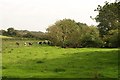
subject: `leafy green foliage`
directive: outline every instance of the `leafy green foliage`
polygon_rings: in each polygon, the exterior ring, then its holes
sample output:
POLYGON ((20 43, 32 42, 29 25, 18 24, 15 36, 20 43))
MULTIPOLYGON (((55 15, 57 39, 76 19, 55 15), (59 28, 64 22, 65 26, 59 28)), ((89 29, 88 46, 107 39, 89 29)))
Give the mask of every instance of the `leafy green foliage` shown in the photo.
POLYGON ((119 45, 120 43, 120 34, 118 30, 118 29, 114 30, 110 30, 107 35, 106 34, 103 38, 103 41, 107 43, 103 45, 106 47, 120 47, 119 45))
POLYGON ((64 20, 57 21, 54 25, 50 26, 47 30, 48 30, 48 35, 51 37, 49 38, 54 44, 55 45, 63 47, 98 47, 99 44, 100 46, 100 41, 101 41, 99 37, 99 32, 96 27, 92 26, 90 26, 90 27, 85 24, 81 23, 78 22, 77 24, 74 20, 66 19, 62 19, 64 20))
POLYGON ((7 31, 3 30, 0 30, 0 34, 4 36, 9 36, 19 38, 28 38, 37 39, 44 40, 48 39, 47 36, 48 38, 47 34, 40 31, 39 32, 35 31, 21 30, 16 30, 13 28, 8 28, 7 31))
POLYGON ((3 35, 5 35, 13 37, 14 35, 14 37, 18 35, 17 31, 15 30, 13 29, 15 28, 8 28, 7 31, 3 31, 3 35))
POLYGON ((34 37, 29 31, 27 34, 23 35, 23 37, 28 38, 34 38, 34 37))
POLYGON ((102 45, 102 41, 99 36, 99 32, 96 27, 91 27, 93 26, 89 27, 87 32, 85 33, 84 34, 81 39, 81 43, 82 47, 101 47, 102 45))
POLYGON ((48 33, 48 35, 51 37, 49 39, 55 44, 53 45, 63 46, 61 47, 71 46, 71 43, 73 45, 77 45, 77 42, 79 41, 77 41, 79 37, 78 38, 75 36, 79 36, 79 31, 80 33, 79 28, 79 27, 74 20, 67 19, 63 19, 63 20, 58 21, 53 25, 51 26, 47 29, 48 33))
POLYGON ((116 29, 118 29, 120 26, 120 21, 119 23, 120 19, 119 16, 120 16, 119 12, 120 6, 120 2, 110 3, 106 2, 104 6, 102 6, 98 5, 98 8, 94 11, 98 11, 100 13, 95 17, 97 18, 95 18, 97 22, 99 22, 98 28, 100 31, 101 36, 106 35, 107 34, 109 30, 116 29))

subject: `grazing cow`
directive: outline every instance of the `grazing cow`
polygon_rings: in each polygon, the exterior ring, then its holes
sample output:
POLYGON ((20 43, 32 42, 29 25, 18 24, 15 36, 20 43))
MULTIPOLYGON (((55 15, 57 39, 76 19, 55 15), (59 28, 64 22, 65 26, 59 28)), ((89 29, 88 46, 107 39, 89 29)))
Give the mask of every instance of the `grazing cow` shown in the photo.
POLYGON ((38 44, 42 44, 42 42, 38 42, 38 44))
POLYGON ((27 43, 25 41, 24 46, 27 46, 27 43))
POLYGON ((43 44, 46 44, 45 40, 44 42, 43 40, 43 44))
POLYGON ((51 41, 46 40, 44 41, 40 41, 36 43, 38 44, 44 44, 51 45, 52 44, 51 41))
POLYGON ((48 40, 48 45, 50 45, 50 42, 48 40))
POLYGON ((16 45, 19 46, 19 44, 20 43, 16 42, 16 45))
POLYGON ((28 44, 31 46, 33 44, 29 42, 28 44))
POLYGON ((48 45, 51 45, 51 43, 52 42, 48 41, 48 45))

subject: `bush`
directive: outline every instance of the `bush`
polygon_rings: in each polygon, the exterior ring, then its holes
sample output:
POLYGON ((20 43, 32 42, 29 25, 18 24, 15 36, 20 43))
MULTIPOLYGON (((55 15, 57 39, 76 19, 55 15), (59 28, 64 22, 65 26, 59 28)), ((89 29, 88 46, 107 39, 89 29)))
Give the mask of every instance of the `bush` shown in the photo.
POLYGON ((120 43, 120 32, 119 34, 118 29, 114 30, 111 30, 109 33, 110 37, 109 38, 109 42, 108 46, 111 47, 120 47, 119 45, 120 43))
POLYGON ((102 43, 101 39, 98 37, 91 35, 87 34, 89 35, 84 35, 81 41, 82 48, 83 47, 101 47, 102 43))
POLYGON ((85 35, 84 33, 81 39, 81 43, 82 47, 101 47, 102 45, 102 41, 100 37, 99 36, 99 30, 98 32, 97 28, 93 27, 91 27, 88 29, 88 33, 87 31, 85 35))

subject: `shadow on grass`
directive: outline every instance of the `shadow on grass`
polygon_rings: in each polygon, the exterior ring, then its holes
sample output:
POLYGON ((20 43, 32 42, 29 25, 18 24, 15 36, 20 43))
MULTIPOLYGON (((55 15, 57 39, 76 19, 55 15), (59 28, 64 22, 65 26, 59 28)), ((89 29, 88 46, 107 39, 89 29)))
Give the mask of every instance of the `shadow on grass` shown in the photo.
MULTIPOLYGON (((22 69, 23 66, 25 69, 29 69, 34 68, 32 69, 37 71, 36 72, 43 70, 45 70, 49 72, 52 72, 57 74, 57 76, 53 76, 47 75, 47 77, 52 77, 50 78, 32 78, 34 77, 39 77, 33 75, 33 77, 31 78, 26 78, 20 79, 22 78, 15 79, 13 78, 15 80, 46 80, 68 80, 66 79, 71 80, 102 80, 117 80, 118 75, 117 72, 118 68, 117 70, 118 62, 117 64, 118 58, 118 54, 116 50, 114 50, 109 51, 99 51, 83 52, 75 53, 71 54, 67 54, 67 53, 61 58, 51 59, 47 60, 47 59, 43 62, 45 63, 40 64, 41 62, 41 61, 37 63, 35 62, 39 60, 38 59, 31 62, 32 65, 28 67, 28 64, 24 65, 21 65, 21 67, 18 67, 22 69), (55 78, 51 78, 53 77, 57 77, 57 79, 55 78), (75 77, 73 78, 68 78, 70 77, 75 77), (67 78, 64 78, 65 77, 67 78), (98 79, 99 78, 101 79, 98 79)), ((7 76, 3 76, 3 80, 12 80, 12 78, 9 78, 7 76)), ((25 62, 30 62, 30 60, 29 60, 25 62)), ((11 73, 12 75, 12 72, 11 73)), ((29 75, 29 72, 28 73, 29 75)))

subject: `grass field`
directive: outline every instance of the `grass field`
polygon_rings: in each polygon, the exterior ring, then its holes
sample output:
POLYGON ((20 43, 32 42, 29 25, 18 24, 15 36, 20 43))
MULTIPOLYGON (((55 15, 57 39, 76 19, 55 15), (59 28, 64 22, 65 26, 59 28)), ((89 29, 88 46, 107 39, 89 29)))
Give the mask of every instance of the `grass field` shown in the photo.
POLYGON ((61 48, 52 46, 44 45, 40 45, 36 44, 37 41, 31 41, 35 43, 32 46, 25 46, 23 45, 24 41, 17 41, 20 42, 20 46, 15 45, 15 41, 13 40, 8 40, 4 41, 3 39, 3 48, 2 54, 3 62, 2 69, 3 67, 2 73, 3 71, 3 77, 12 78, 93 78, 97 76, 101 78, 117 78, 118 76, 118 49, 116 48, 111 49, 93 48, 61 48))
POLYGON ((13 37, 4 36, 0 35, 0 38, 11 38, 13 37))

